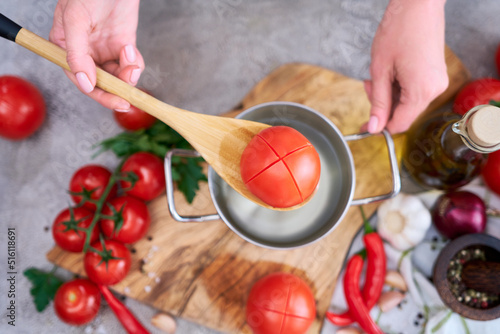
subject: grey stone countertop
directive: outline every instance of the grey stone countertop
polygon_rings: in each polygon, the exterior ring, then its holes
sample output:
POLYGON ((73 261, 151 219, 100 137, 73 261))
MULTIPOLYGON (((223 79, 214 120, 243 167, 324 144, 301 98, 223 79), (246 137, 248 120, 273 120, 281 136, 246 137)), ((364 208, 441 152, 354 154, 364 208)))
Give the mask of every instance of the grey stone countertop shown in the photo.
MULTIPOLYGON (((199 113, 218 114, 233 108, 257 82, 279 65, 291 62, 304 62, 322 66, 358 79, 369 78, 370 45, 388 1, 359 0, 355 1, 341 0, 209 0, 176 1, 172 0, 142 0, 138 32, 138 47, 144 56, 147 67, 138 85, 149 90, 159 99, 176 106, 199 113)), ((112 168, 117 160, 107 153, 92 160, 92 145, 121 131, 113 119, 112 113, 79 92, 56 66, 13 43, 3 40, 0 44, 0 75, 11 74, 23 76, 38 86, 46 99, 48 116, 40 130, 29 139, 16 142, 0 139, 0 287, 0 333, 119 333, 123 330, 108 307, 103 307, 91 325, 80 327, 69 326, 59 321, 51 306, 42 313, 36 312, 29 293, 30 284, 21 272, 32 265, 49 271, 53 266, 46 259, 46 253, 55 244, 48 229, 58 212, 68 205, 67 186, 73 172, 84 164, 95 162, 112 168), (15 227, 17 236, 16 263, 18 273, 16 281, 16 327, 7 325, 8 284, 7 279, 7 227, 15 227)), ((472 77, 497 76, 494 64, 494 53, 500 40, 499 18, 500 14, 500 0, 449 0, 446 5, 446 42, 470 70, 472 77)), ((32 31, 47 38, 51 27, 56 0, 1 1, 0 12, 32 31)), ((156 310, 127 298, 126 304, 152 332, 160 332, 149 323, 156 310)), ((178 318, 178 333, 215 333, 211 330, 178 318)))

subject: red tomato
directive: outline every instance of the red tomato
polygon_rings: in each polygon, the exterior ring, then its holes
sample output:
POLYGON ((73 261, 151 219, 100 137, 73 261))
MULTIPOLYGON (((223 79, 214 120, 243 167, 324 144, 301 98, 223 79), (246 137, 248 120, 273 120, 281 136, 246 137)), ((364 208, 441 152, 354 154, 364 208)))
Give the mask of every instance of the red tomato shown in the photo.
POLYGON ((493 192, 500 195, 500 150, 489 154, 485 165, 482 170, 482 176, 485 183, 493 192))
MULTIPOLYGON (((72 208, 73 217, 71 217, 71 212, 69 208, 62 211, 59 214, 56 218, 53 224, 52 229, 53 238, 58 246, 67 251, 74 252, 81 252, 83 249, 86 236, 86 232, 76 229, 76 227, 87 228, 91 225, 94 216, 93 212, 81 207, 79 208, 72 208)), ((92 231, 90 242, 93 242, 99 238, 99 229, 96 223, 96 225, 92 231)))
POLYGON ((63 321, 71 325, 82 325, 87 323, 94 319, 98 312, 101 301, 100 293, 98 287, 93 283, 86 279, 76 279, 65 283, 58 289, 54 298, 54 306, 57 316, 63 321))
POLYGON ((455 98, 453 106, 453 111, 461 115, 464 114, 472 108, 478 105, 489 104, 490 100, 500 101, 500 80, 489 78, 482 78, 470 82, 461 89, 455 98))
MULTIPOLYGON (((105 219, 100 221, 101 229, 106 236, 114 240, 124 243, 133 243, 144 237, 148 230, 151 221, 147 205, 142 201, 130 196, 123 196, 111 200, 108 204, 114 207, 117 213, 123 208, 122 217, 122 224, 123 224, 117 233, 114 232, 115 224, 115 220, 105 219)), ((113 211, 108 205, 103 211, 104 216, 113 216, 113 211)))
POLYGON ((291 207, 301 203, 313 194, 319 182, 321 166, 319 156, 312 144, 299 132, 292 128, 284 126, 275 126, 263 130, 252 139, 243 152, 240 163, 240 168, 243 181, 249 190, 257 197, 266 203, 277 208, 291 207))
POLYGON ((44 120, 46 115, 46 109, 45 102, 41 93, 34 85, 22 78, 13 76, 0 76, 0 136, 10 139, 16 140, 25 138, 31 135, 40 127, 44 120))
MULTIPOLYGON (((111 172, 104 167, 97 165, 86 165, 75 172, 70 182, 69 189, 72 192, 81 192, 85 189, 87 191, 93 191, 90 196, 92 200, 97 200, 102 196, 111 176, 111 172)), ((116 184, 107 195, 107 201, 116 196, 116 184)), ((87 202, 82 206, 93 211, 96 209, 96 204, 89 202, 87 202)), ((73 200, 77 205, 82 199, 82 195, 71 195, 73 200)))
POLYGON ((138 198, 147 201, 154 199, 163 193, 166 187, 164 171, 164 166, 162 160, 153 154, 144 152, 139 152, 130 156, 124 163, 121 170, 123 172, 133 171, 139 178, 135 185, 130 190, 131 183, 124 181, 120 182, 122 188, 125 189, 127 194, 138 198))
POLYGON ((500 43, 499 45, 496 52, 495 59, 497 71, 497 72, 500 76, 500 43))
POLYGON ((255 334, 299 334, 306 333, 315 318, 316 312, 315 299, 308 285, 301 279, 293 274, 283 273, 275 273, 264 277, 255 283, 250 292, 248 298, 246 310, 246 319, 248 324, 252 329, 255 334))
MULTIPOLYGON (((149 114, 140 109, 136 107, 131 105, 130 111, 121 111, 113 110, 114 117, 118 124, 125 128, 125 129, 133 131, 141 129, 146 129, 150 127, 155 123, 157 119, 149 114)), ((149 94, 150 93, 144 90, 144 91, 149 94)))
MULTIPOLYGON (((91 250, 86 253, 84 259, 84 267, 89 279, 97 284, 104 285, 112 285, 118 283, 126 276, 130 269, 131 263, 131 257, 130 252, 122 243, 111 240, 105 240, 104 243, 105 248, 114 259, 108 259, 107 261, 99 254, 91 250)), ((97 241, 91 244, 92 248, 100 252, 104 250, 101 241, 97 241)))

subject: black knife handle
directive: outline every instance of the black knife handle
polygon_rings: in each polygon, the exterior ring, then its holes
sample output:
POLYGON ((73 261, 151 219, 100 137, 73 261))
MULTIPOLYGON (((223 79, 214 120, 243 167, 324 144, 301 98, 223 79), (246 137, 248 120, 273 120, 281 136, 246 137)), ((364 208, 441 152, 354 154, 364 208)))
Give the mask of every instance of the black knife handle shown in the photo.
POLYGON ((0 36, 7 39, 15 42, 16 37, 18 33, 18 32, 23 28, 2 14, 0 12, 0 36))

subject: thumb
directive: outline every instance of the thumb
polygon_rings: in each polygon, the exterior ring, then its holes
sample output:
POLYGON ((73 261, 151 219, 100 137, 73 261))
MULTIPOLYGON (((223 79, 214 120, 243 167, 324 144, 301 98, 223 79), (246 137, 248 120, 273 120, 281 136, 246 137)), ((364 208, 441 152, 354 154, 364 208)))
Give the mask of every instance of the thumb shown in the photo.
POLYGON ((367 128, 370 133, 377 133, 383 130, 390 116, 392 104, 392 83, 388 76, 374 77, 370 84, 365 83, 365 87, 371 103, 370 118, 367 128))
MULTIPOLYGON (((65 13, 65 19, 63 23, 64 27, 66 42, 67 61, 71 71, 75 76, 81 91, 88 94, 93 91, 96 84, 96 66, 94 61, 90 54, 91 52, 89 41, 89 33, 91 29, 91 24, 90 17, 83 12, 72 11, 74 13, 65 13)), ((70 11, 73 9, 67 9, 70 11)))

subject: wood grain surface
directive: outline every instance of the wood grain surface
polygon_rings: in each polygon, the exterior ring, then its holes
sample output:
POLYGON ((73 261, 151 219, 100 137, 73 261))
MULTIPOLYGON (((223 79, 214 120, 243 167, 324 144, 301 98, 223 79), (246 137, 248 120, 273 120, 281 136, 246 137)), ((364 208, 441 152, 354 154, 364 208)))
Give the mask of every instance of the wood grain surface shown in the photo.
MULTIPOLYGON (((209 327, 230 333, 251 333, 245 321, 245 305, 247 295, 254 282, 265 275, 277 271, 291 272, 303 278, 311 287, 317 302, 317 315, 309 333, 319 332, 339 274, 352 240, 363 223, 357 207, 350 208, 345 217, 328 236, 309 246, 285 251, 264 249, 244 241, 231 231, 221 220, 203 223, 177 223, 170 216, 165 195, 151 202, 149 206, 152 217, 152 224, 148 236, 130 247, 133 251, 133 262, 131 271, 125 280, 112 287, 115 291, 160 309, 209 327)), ((260 103, 272 101, 291 101, 301 103, 317 110, 332 120, 344 135, 358 132, 361 125, 368 120, 370 105, 363 88, 362 82, 316 66, 304 64, 286 64, 276 69, 254 87, 238 108, 226 116, 234 116, 240 111, 260 103)), ((387 150, 381 135, 349 143, 355 161, 356 177, 355 199, 389 192, 392 184, 387 150)), ((446 53, 450 83, 449 89, 433 102, 428 109, 435 109, 448 101, 469 78, 469 74, 457 57, 447 48, 446 53)), ((192 206, 187 204, 178 192, 176 197, 176 205, 181 214, 196 215, 215 212, 206 184, 203 184, 192 206)), ((81 255, 68 253, 55 246, 47 255, 50 261, 73 272, 84 275, 81 255)), ((397 151, 401 152, 404 135, 394 136, 397 151)), ((372 215, 379 204, 365 206, 365 213, 372 215)))

